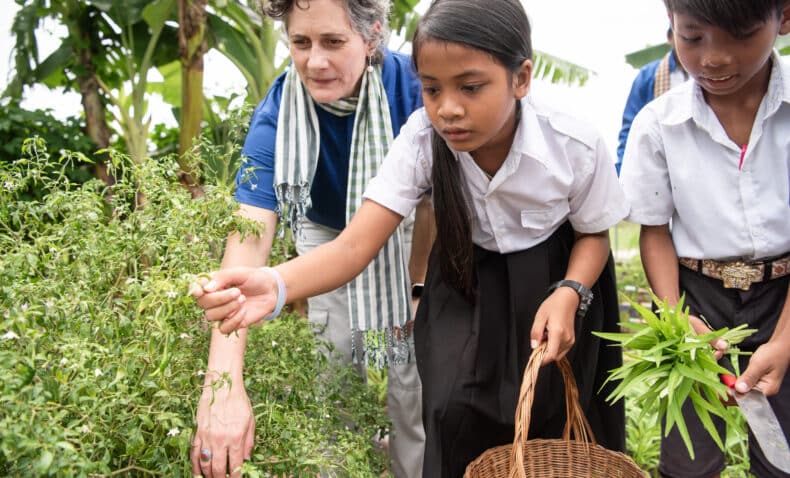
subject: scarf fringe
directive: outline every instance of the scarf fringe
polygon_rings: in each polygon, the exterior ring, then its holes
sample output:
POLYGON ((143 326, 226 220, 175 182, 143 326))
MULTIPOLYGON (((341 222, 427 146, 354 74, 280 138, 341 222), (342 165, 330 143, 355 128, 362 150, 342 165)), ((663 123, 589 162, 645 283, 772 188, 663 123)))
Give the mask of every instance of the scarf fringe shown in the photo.
POLYGON ((280 220, 280 226, 278 234, 278 239, 284 239, 286 228, 290 228, 295 238, 298 233, 301 226, 301 219, 305 217, 307 210, 311 207, 310 187, 310 183, 291 184, 283 183, 275 186, 275 191, 278 205, 276 211, 280 220))
POLYGON ((390 365, 398 365, 412 362, 415 358, 413 334, 399 327, 386 328, 388 329, 370 330, 352 330, 351 334, 352 346, 352 363, 361 363, 370 368, 383 369, 390 365))

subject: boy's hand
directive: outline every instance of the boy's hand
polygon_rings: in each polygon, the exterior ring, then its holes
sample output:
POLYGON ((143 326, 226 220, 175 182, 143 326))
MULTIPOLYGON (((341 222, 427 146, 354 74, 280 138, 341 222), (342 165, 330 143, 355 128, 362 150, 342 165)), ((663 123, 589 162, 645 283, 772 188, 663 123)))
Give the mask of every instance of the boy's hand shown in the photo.
MULTIPOLYGON (((703 320, 698 317, 689 315, 689 321, 692 327, 698 335, 702 335, 711 332, 711 330, 703 320)), ((714 350, 714 356, 717 361, 721 358, 728 349, 729 345, 724 339, 715 339, 710 343, 714 350)))
POLYGON ((206 310, 205 316, 208 321, 222 321, 219 328, 222 333, 228 334, 240 328, 248 327, 272 313, 276 305, 278 289, 276 280, 272 274, 261 269, 246 267, 234 267, 213 272, 209 281, 201 280, 201 288, 192 291, 192 295, 196 297, 198 305, 206 310))
POLYGON ((753 388, 757 388, 767 396, 774 395, 778 392, 788 367, 788 357, 787 346, 774 341, 769 341, 758 348, 751 357, 747 368, 737 380, 735 390, 740 393, 745 393, 753 388))
POLYGON ((564 357, 575 343, 575 316, 579 303, 579 297, 576 291, 569 287, 558 287, 541 305, 536 314, 530 336, 532 348, 535 349, 544 339, 544 335, 548 337, 547 350, 543 360, 542 365, 559 360, 564 357))

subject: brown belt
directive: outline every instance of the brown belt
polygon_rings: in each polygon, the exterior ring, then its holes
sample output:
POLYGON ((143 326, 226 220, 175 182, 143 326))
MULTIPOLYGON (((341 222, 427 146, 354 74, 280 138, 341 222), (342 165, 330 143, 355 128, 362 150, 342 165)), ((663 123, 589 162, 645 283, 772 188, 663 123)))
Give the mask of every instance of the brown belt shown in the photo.
POLYGON ((751 284, 774 279, 790 274, 790 253, 780 258, 768 261, 756 261, 752 262, 738 261, 719 261, 704 259, 679 258, 679 263, 689 269, 697 271, 706 276, 717 279, 722 280, 724 288, 737 288, 741 290, 748 290, 751 284))

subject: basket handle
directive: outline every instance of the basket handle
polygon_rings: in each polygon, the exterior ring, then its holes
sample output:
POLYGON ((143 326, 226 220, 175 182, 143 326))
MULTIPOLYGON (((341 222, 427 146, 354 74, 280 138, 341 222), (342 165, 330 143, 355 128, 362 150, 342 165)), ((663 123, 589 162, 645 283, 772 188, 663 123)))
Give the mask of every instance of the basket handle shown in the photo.
MULTIPOLYGON (((531 417, 532 406, 534 402, 535 386, 543 359, 546 353, 547 346, 545 342, 533 350, 524 372, 515 419, 515 434, 511 454, 510 478, 526 478, 526 472, 524 468, 524 444, 526 443, 531 417)), ((579 403, 577 385, 569 363, 565 357, 556 362, 561 372, 565 386, 566 415, 567 419, 563 433, 563 440, 571 440, 571 431, 575 439, 587 445, 596 442, 584 413, 579 403)))

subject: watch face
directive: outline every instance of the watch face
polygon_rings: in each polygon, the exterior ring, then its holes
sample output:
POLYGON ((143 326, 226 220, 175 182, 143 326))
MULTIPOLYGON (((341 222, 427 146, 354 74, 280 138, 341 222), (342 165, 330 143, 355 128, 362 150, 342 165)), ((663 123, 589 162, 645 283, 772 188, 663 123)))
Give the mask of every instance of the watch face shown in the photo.
POLYGON ((417 299, 420 298, 424 287, 423 284, 413 284, 412 287, 411 291, 411 295, 413 299, 417 299))

